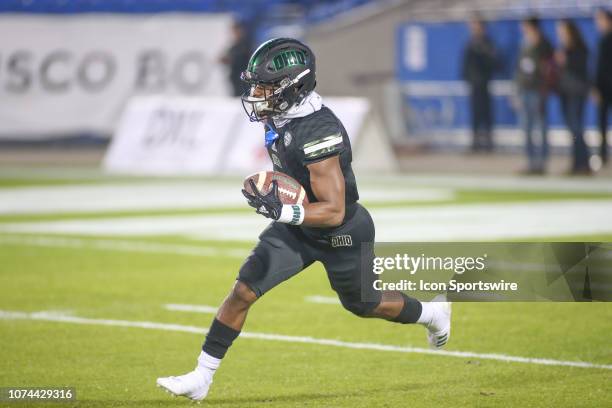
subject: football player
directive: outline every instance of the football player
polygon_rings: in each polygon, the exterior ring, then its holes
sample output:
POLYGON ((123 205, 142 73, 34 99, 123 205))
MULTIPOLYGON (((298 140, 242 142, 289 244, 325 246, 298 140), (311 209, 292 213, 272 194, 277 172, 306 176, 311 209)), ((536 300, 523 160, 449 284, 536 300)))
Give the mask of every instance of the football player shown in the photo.
MULTIPOLYGON (((345 309, 360 317, 380 318, 403 324, 419 323, 426 327, 430 345, 435 348, 445 346, 450 334, 450 304, 443 301, 421 302, 400 292, 381 292, 373 289, 372 283, 376 277, 371 268, 362 272, 361 243, 374 243, 375 228, 369 213, 358 201, 359 197, 356 181, 351 165, 352 156, 349 138, 340 120, 323 104, 321 96, 314 91, 316 83, 315 57, 309 47, 295 39, 277 38, 264 43, 254 52, 241 78, 250 86, 241 101, 250 120, 263 123, 265 130, 265 143, 275 171, 283 172, 296 179, 305 189, 310 203, 303 205, 284 205, 279 198, 276 183, 268 192, 258 191, 253 182, 251 192, 243 191, 248 203, 260 214, 273 220, 259 237, 259 242, 241 267, 232 289, 221 305, 206 337, 195 369, 182 376, 157 378, 157 384, 173 394, 199 401, 206 396, 216 371, 229 348, 239 335, 251 306, 264 294, 317 261, 322 262, 332 287, 345 309)), ((374 252, 370 251, 363 256, 373 264, 374 252)))

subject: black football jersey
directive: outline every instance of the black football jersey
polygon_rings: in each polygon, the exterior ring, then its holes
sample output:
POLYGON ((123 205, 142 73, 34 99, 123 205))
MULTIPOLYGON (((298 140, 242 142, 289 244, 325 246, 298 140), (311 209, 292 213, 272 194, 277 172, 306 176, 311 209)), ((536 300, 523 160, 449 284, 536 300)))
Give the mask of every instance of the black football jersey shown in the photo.
POLYGON ((272 128, 280 135, 273 144, 267 148, 270 157, 275 171, 285 173, 297 180, 305 188, 310 203, 318 201, 312 190, 310 180, 310 174, 307 166, 339 154, 340 165, 345 181, 345 205, 348 206, 356 202, 359 198, 355 177, 351 166, 352 156, 350 141, 347 133, 340 121, 329 108, 323 106, 321 109, 305 117, 291 119, 288 123, 279 128, 272 128))

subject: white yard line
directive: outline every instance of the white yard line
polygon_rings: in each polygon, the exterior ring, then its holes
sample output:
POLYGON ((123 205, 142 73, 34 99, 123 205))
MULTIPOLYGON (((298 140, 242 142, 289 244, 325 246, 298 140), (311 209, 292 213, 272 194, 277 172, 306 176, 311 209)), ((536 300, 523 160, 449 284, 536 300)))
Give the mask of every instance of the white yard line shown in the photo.
POLYGON ((340 304, 340 302, 338 298, 329 296, 311 295, 313 296, 309 296, 305 297, 305 301, 310 303, 327 304, 340 304))
POLYGON ((248 254, 248 250, 236 249, 226 249, 207 246, 193 245, 171 244, 142 241, 99 239, 88 239, 56 237, 34 236, 23 236, 0 235, 0 243, 7 244, 33 246, 84 249, 107 250, 130 252, 183 255, 210 257, 226 257, 245 258, 248 254))
MULTIPOLYGON (((540 201, 536 202, 419 206, 400 208, 376 208, 370 210, 376 226, 376 237, 379 242, 489 240, 601 234, 612 234, 612 200, 608 199, 588 200, 540 201)), ((66 234, 104 236, 133 236, 180 235, 205 240, 232 240, 255 241, 262 230, 269 224, 269 220, 253 213, 235 214, 148 216, 5 223, 0 225, 0 232, 11 233, 66 234)))
POLYGON ((439 188, 445 188, 479 190, 508 191, 560 192, 589 193, 612 193, 612 179, 606 178, 578 178, 556 177, 537 177, 531 178, 519 176, 489 175, 454 175, 432 174, 406 175, 387 175, 383 177, 357 174, 361 184, 366 185, 370 183, 375 183, 380 186, 388 185, 392 188, 410 188, 414 186, 425 186, 439 188))
POLYGON ((80 185, 23 187, 0 189, 0 214, 70 213, 112 211, 134 211, 221 208, 229 206, 237 207, 244 205, 244 198, 240 192, 240 185, 198 182, 132 182, 112 184, 86 184, 80 185))
POLYGON ((181 216, 150 216, 101 218, 95 219, 78 219, 51 221, 25 222, 0 224, 0 232, 80 235, 97 236, 142 236, 165 235, 181 235, 199 239, 228 240, 234 239, 248 241, 255 241, 259 233, 269 224, 270 220, 254 213, 246 214, 187 215, 181 216))
MULTIPOLYGON (((433 350, 422 348, 370 343, 349 342, 331 339, 249 332, 241 332, 241 338, 245 338, 293 343, 313 344, 353 349, 371 350, 432 355, 463 358, 471 358, 539 365, 576 367, 583 368, 612 370, 612 365, 577 361, 569 361, 541 358, 532 358, 493 353, 479 353, 464 351, 433 350)), ((135 321, 108 319, 87 318, 74 316, 63 316, 55 313, 41 312, 30 313, 19 311, 6 311, 0 310, 0 319, 9 320, 31 320, 90 325, 95 325, 119 327, 129 327, 167 331, 195 333, 203 336, 208 330, 202 327, 144 321, 135 321)))
POLYGON ((217 307, 206 305, 201 305, 179 304, 165 304, 164 307, 167 310, 173 311, 190 312, 209 314, 216 314, 218 309, 217 307))
POLYGON ((612 234, 612 200, 607 199, 599 200, 575 200, 455 205, 449 205, 409 208, 372 209, 372 214, 376 227, 376 240, 392 242, 411 241, 417 242, 430 241, 475 241, 600 234, 612 234))
MULTIPOLYGON (((113 184, 94 184, 59 186, 16 187, 0 189, 0 214, 74 213, 116 211, 174 210, 219 208, 247 208, 245 200, 240 191, 242 183, 236 179, 236 182, 219 183, 215 182, 137 182, 113 184)), ((391 188, 368 186, 359 191, 369 202, 399 202, 448 201, 454 198, 453 189, 419 187, 403 188, 391 188)))

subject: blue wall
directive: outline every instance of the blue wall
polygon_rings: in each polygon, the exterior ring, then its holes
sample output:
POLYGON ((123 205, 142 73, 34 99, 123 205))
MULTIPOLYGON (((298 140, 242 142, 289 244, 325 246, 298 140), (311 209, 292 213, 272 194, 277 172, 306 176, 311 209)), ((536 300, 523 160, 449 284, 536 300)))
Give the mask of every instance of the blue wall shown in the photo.
POLYGON ((55 13, 60 14, 105 12, 118 13, 148 13, 181 11, 186 12, 237 12, 250 11, 254 8, 259 7, 272 6, 279 3, 286 3, 291 0, 166 0, 32 0, 28 1, 18 0, 0 0, 0 12, 39 13, 55 13))
MULTIPOLYGON (((442 22, 438 23, 410 22, 399 26, 396 33, 396 75, 404 91, 404 99, 414 114, 410 124, 414 132, 433 129, 461 129, 469 127, 469 104, 465 90, 460 90, 461 73, 464 47, 469 37, 468 26, 462 22, 442 22), (422 70, 417 66, 409 66, 406 62, 407 55, 416 50, 409 48, 415 44, 407 40, 409 30, 413 27, 421 28, 425 39, 424 56, 425 65, 422 70), (408 90, 425 83, 439 90, 439 94, 411 94, 408 90)), ((511 82, 522 41, 519 20, 501 20, 488 23, 488 32, 497 49, 500 61, 500 68, 495 76, 496 80, 511 82)), ((516 114, 506 93, 494 96, 494 106, 496 126, 515 127, 518 123, 516 114)), ((591 18, 581 18, 576 20, 590 48, 590 66, 594 68, 598 36, 591 18)), ((549 115, 552 126, 563 126, 557 96, 552 96, 549 103, 549 115)), ((558 43, 555 31, 556 20, 543 20, 543 31, 556 47, 558 43)), ((587 123, 592 127, 595 123, 595 115, 593 104, 589 101, 587 113, 587 123)), ((507 83, 500 88, 507 89, 507 83)))

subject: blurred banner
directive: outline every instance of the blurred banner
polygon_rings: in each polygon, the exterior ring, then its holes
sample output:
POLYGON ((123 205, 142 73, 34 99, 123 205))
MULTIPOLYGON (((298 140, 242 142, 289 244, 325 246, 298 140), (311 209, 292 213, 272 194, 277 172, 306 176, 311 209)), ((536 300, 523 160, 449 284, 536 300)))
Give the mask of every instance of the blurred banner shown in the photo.
POLYGON ((111 135, 128 98, 135 94, 206 95, 224 96, 229 94, 225 68, 217 61, 229 46, 232 18, 225 14, 206 15, 169 14, 147 15, 86 15, 54 16, 1 15, 0 23, 0 138, 48 138, 86 132, 111 135))
MULTIPOLYGON (((185 174, 239 174, 244 175, 270 168, 271 163, 264 145, 264 132, 262 123, 249 122, 239 99, 207 97, 138 97, 129 102, 104 160, 106 171, 130 174, 180 175, 185 174)), ((395 161, 389 142, 384 136, 379 124, 370 113, 370 105, 365 98, 324 98, 324 103, 331 108, 343 123, 351 139, 355 167, 374 170, 395 170, 395 161)))

